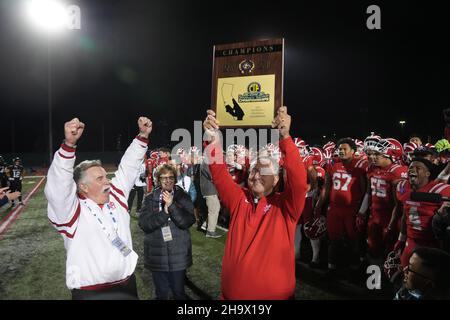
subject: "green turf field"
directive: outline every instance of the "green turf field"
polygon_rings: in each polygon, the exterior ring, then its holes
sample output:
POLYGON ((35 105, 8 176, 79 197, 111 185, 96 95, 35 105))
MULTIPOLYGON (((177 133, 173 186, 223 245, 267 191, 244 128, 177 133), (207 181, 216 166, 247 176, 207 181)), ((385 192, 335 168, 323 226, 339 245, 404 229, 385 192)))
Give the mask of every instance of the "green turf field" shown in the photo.
MULTIPOLYGON (((47 204, 43 191, 45 183, 43 183, 36 194, 31 198, 21 214, 0 241, 0 299, 70 299, 71 295, 65 284, 65 251, 61 235, 57 233, 47 218, 46 208, 47 204)), ((194 265, 188 271, 188 277, 192 283, 186 290, 187 294, 193 299, 218 298, 220 293, 220 282, 221 262, 225 240, 225 236, 217 239, 205 238, 204 234, 198 231, 194 227, 191 229, 194 265)), ((136 216, 133 209, 131 225, 135 252, 139 253, 140 258, 135 272, 138 286, 138 292, 141 299, 153 299, 153 291, 151 273, 143 267, 143 233, 138 226, 136 216)), ((302 282, 297 281, 296 299, 338 299, 340 297, 302 282)), ((34 187, 39 178, 26 179, 23 188, 24 197, 34 187)), ((7 204, 0 210, 0 218, 3 219, 9 211, 7 204)))

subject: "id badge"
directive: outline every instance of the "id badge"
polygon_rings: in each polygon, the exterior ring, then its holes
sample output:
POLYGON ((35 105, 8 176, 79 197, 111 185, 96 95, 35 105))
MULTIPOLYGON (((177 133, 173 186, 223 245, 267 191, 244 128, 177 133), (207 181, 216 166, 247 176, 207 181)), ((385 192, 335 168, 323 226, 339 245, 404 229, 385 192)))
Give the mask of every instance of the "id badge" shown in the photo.
POLYGON ((121 252, 124 257, 128 256, 132 251, 131 249, 127 247, 127 246, 119 236, 116 237, 116 238, 112 240, 112 244, 121 252))
POLYGON ((166 226, 161 228, 164 241, 166 242, 171 241, 173 240, 171 231, 170 226, 166 226))

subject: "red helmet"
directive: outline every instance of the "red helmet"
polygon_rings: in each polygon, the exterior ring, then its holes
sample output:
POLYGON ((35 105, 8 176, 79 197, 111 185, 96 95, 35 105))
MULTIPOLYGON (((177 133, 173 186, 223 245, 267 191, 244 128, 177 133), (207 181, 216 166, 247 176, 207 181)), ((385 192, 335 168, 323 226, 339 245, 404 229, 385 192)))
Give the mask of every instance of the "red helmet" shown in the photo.
POLYGON ((154 151, 150 153, 150 157, 151 159, 155 159, 155 161, 158 157, 159 153, 158 151, 154 151))
POLYGON ((384 271, 386 275, 391 281, 392 283, 398 276, 398 275, 402 273, 402 267, 400 257, 401 255, 399 251, 391 251, 388 255, 384 263, 384 271))
POLYGON ((299 148, 304 147, 306 146, 306 142, 302 139, 298 137, 296 137, 295 139, 294 137, 294 142, 298 149, 299 148))
POLYGON ((304 224, 304 231, 306 236, 310 239, 318 239, 324 236, 327 230, 326 227, 326 219, 324 216, 320 216, 316 218, 313 218, 304 224))
POLYGON ((323 146, 323 150, 328 151, 329 149, 332 153, 333 151, 336 147, 335 143, 331 141, 329 141, 323 146))
POLYGON ((307 145, 305 141, 303 139, 299 138, 294 138, 294 142, 295 144, 299 150, 300 154, 302 157, 306 157, 307 155, 307 151, 306 149, 307 145))
POLYGON ((191 154, 198 154, 199 152, 199 148, 196 146, 191 146, 190 151, 191 154))
POLYGON ((235 150, 235 154, 236 152, 237 157, 244 157, 246 154, 246 149, 244 145, 236 145, 235 150))
POLYGON ((361 155, 364 153, 364 143, 363 141, 358 139, 354 139, 354 141, 356 145, 358 154, 361 155))
POLYGON ((416 143, 412 142, 407 142, 409 143, 405 143, 403 146, 404 151, 406 154, 413 153, 415 149, 417 149, 419 147, 416 143))
POLYGON ((364 146, 363 148, 365 153, 369 152, 367 151, 372 151, 374 150, 379 151, 377 150, 376 150, 376 146, 379 140, 380 142, 381 138, 379 135, 375 135, 374 132, 371 132, 371 135, 367 137, 366 138, 364 141, 364 146))
POLYGON ((317 175, 317 179, 321 179, 325 180, 325 176, 326 174, 325 169, 324 169, 320 166, 315 166, 315 168, 317 175))
POLYGON ((324 149, 323 156, 324 154, 324 158, 321 164, 319 165, 322 167, 327 164, 332 162, 333 154, 333 149, 329 148, 328 149, 324 149))
POLYGON ((404 153, 403 156, 403 160, 406 164, 407 163, 411 162, 413 152, 419 147, 416 143, 410 142, 403 144, 404 153))
POLYGON ((401 160, 403 155, 403 147, 401 143, 397 140, 393 138, 387 138, 383 140, 388 141, 389 145, 389 146, 386 150, 380 151, 384 156, 390 157, 393 162, 397 162, 401 160))
MULTIPOLYGON (((283 162, 281 156, 281 152, 278 146, 277 146, 272 143, 268 143, 267 145, 262 148, 259 152, 259 156, 260 155, 266 154, 264 155, 272 159, 278 163, 281 166, 283 162)), ((252 162, 256 163, 256 159, 253 159, 252 162)))
POLYGON ((325 158, 323 153, 321 149, 317 147, 313 147, 309 149, 309 154, 312 158, 312 161, 313 165, 317 165, 321 163, 324 159, 325 158))
POLYGON ((432 149, 436 148, 435 147, 434 145, 430 143, 426 143, 425 146, 426 147, 432 149))

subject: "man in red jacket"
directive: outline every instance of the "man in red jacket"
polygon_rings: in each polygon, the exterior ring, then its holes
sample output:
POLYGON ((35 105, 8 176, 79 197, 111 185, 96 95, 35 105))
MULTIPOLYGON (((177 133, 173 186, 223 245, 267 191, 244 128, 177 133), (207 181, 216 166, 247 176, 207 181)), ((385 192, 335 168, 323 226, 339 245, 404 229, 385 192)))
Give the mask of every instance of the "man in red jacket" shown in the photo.
POLYGON ((290 299, 294 297, 295 287, 295 270, 294 241, 296 225, 304 206, 307 185, 306 180, 306 170, 298 151, 289 133, 291 118, 287 113, 286 107, 281 107, 271 126, 279 130, 281 137, 279 147, 284 156, 283 166, 286 178, 284 191, 280 193, 273 191, 279 179, 278 172, 278 164, 271 159, 260 154, 255 164, 250 170, 248 181, 248 189, 242 188, 233 181, 223 160, 222 148, 216 134, 219 127, 214 111, 208 110, 204 126, 207 138, 211 143, 207 149, 210 162, 210 170, 221 201, 230 211, 230 225, 223 256, 221 282, 223 299, 290 299))

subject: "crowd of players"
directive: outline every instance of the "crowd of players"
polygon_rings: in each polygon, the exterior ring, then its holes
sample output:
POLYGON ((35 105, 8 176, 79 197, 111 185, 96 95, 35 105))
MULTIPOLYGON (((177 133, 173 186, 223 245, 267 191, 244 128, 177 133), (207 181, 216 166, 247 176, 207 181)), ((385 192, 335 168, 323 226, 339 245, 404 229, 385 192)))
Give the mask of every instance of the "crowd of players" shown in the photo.
MULTIPOLYGON (((310 146, 300 138, 293 139, 307 169, 309 189, 305 206, 297 228, 295 244, 296 256, 300 258, 302 235, 306 235, 312 250, 312 258, 308 265, 313 268, 327 268, 329 277, 340 277, 340 270, 359 270, 369 264, 376 264, 384 268, 387 277, 395 279, 407 264, 412 251, 418 246, 441 248, 448 251, 448 235, 446 229, 449 223, 446 210, 442 210, 442 201, 428 202, 422 200, 412 201, 410 195, 415 192, 435 194, 450 197, 450 187, 447 183, 450 173, 450 143, 444 138, 434 144, 424 144, 417 135, 411 136, 410 140, 403 144, 394 138, 385 138, 373 133, 363 140, 344 138, 336 142, 330 141, 322 146, 310 146), (321 249, 326 251, 325 257, 320 253, 321 249)), ((195 146, 188 150, 178 149, 172 160, 169 148, 150 151, 145 163, 147 175, 147 192, 152 191, 155 168, 164 163, 171 162, 178 165, 179 181, 189 181, 188 193, 193 186, 196 190, 196 216, 199 228, 205 219, 201 204, 202 196, 198 166, 202 163, 202 156, 195 146)), ((230 145, 226 150, 225 160, 230 174, 235 182, 245 187, 250 166, 256 152, 241 145, 230 145)), ((279 160, 281 175, 283 172, 283 160, 277 145, 269 144, 265 147, 271 155, 279 160)), ((226 223, 227 214, 222 207, 220 219, 226 223)), ((281 178, 278 190, 283 189, 283 182, 281 178)))

